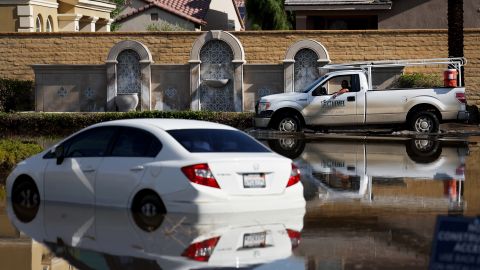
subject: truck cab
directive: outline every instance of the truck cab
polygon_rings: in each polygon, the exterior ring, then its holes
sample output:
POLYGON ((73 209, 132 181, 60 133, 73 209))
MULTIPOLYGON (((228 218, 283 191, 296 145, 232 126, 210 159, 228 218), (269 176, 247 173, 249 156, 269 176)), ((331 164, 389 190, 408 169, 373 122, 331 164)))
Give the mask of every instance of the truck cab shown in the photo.
POLYGON ((261 126, 265 127, 269 125, 277 126, 280 131, 298 131, 301 125, 333 125, 354 124, 363 122, 363 109, 365 101, 364 93, 367 88, 367 83, 366 78, 362 71, 339 71, 330 73, 314 81, 311 85, 301 92, 271 95, 260 99, 257 108, 258 116, 255 120, 256 126, 261 126), (347 82, 347 86, 348 92, 336 95, 342 88, 342 82, 347 82), (274 114, 278 122, 270 123, 271 118, 274 114))

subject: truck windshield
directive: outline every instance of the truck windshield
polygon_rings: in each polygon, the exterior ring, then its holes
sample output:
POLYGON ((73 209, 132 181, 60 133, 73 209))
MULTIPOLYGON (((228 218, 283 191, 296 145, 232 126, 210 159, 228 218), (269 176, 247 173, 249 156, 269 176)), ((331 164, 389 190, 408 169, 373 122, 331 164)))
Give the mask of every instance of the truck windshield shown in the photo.
POLYGON ((308 86, 301 92, 306 93, 312 90, 320 81, 324 80, 325 77, 326 79, 326 75, 323 76, 317 79, 308 86))

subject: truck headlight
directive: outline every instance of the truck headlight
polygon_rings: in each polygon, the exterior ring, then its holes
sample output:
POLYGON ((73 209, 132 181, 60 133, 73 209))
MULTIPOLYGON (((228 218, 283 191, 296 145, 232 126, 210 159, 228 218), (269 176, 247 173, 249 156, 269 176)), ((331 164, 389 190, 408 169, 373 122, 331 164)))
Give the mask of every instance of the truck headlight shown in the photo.
POLYGON ((259 112, 268 110, 270 107, 270 102, 259 102, 258 106, 258 110, 259 112))

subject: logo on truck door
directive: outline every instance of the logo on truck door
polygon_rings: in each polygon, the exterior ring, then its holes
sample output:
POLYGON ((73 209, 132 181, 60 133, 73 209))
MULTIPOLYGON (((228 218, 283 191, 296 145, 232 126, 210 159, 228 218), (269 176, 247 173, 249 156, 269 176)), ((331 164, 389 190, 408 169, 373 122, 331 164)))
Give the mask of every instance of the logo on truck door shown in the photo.
POLYGON ((340 100, 330 99, 328 100, 324 100, 321 102, 321 106, 324 107, 344 107, 345 105, 345 100, 340 100))

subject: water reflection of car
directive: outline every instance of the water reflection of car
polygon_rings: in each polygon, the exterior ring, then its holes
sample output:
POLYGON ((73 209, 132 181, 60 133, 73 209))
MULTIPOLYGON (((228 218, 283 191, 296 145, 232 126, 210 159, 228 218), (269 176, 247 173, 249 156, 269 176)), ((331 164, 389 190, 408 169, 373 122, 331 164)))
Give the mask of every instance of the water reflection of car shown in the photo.
POLYGON ((222 267, 236 268, 269 263, 278 260, 292 260, 292 252, 300 243, 305 209, 295 209, 249 213, 209 214, 191 214, 171 213, 154 217, 146 216, 124 209, 49 202, 44 202, 29 222, 23 222, 26 218, 23 212, 18 212, 15 206, 10 204, 7 209, 11 221, 18 229, 35 240, 47 246, 56 256, 66 259, 70 264, 79 269, 194 269, 222 267))
POLYGON ((132 208, 139 211, 235 212, 304 207, 303 188, 299 180, 299 172, 290 159, 278 155, 248 135, 229 126, 202 121, 169 119, 133 119, 105 122, 91 126, 63 140, 53 147, 18 164, 7 180, 7 192, 14 202, 22 203, 27 207, 38 204, 42 200, 111 206, 132 208))
MULTIPOLYGON (((330 196, 357 198, 362 198, 367 194, 371 196, 371 183, 381 181, 391 183, 405 179, 423 179, 442 180, 445 184, 445 190, 452 189, 453 183, 458 194, 458 187, 465 178, 465 158, 468 153, 468 144, 461 142, 411 139, 407 140, 389 140, 385 141, 373 140, 333 140, 309 141, 288 138, 277 140, 270 140, 269 145, 271 149, 281 154, 292 158, 302 171, 302 181, 306 182, 315 183, 330 196)), ((457 196, 452 194, 452 198, 457 199, 457 196)))

